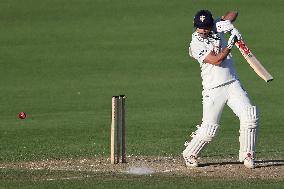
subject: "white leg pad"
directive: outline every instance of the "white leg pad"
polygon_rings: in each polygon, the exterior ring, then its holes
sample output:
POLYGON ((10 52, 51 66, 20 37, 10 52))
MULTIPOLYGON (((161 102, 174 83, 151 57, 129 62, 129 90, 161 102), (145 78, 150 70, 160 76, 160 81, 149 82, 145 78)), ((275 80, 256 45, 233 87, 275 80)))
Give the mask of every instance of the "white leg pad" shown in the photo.
POLYGON ((244 160, 247 156, 247 154, 250 154, 254 159, 255 154, 255 150, 256 140, 258 125, 258 115, 257 108, 254 106, 248 106, 245 112, 241 115, 240 120, 240 131, 239 129, 240 134, 239 138, 240 146, 239 157, 239 161, 244 161, 244 160))
POLYGON ((186 148, 182 153, 184 157, 188 157, 193 156, 197 157, 200 152, 217 134, 217 133, 219 126, 218 124, 203 124, 199 127, 198 125, 197 127, 198 129, 194 132, 191 134, 192 139, 190 142, 186 142, 185 144, 186 148))

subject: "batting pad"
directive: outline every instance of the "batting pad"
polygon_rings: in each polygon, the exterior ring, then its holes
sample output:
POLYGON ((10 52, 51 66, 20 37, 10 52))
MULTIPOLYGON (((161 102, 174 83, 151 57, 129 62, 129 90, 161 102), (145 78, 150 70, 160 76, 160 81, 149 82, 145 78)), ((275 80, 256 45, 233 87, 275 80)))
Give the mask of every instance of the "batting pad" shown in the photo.
POLYGON ((186 148, 182 153, 184 157, 188 157, 193 156, 197 157, 200 152, 217 134, 217 133, 219 126, 218 124, 208 125, 210 124, 203 124, 199 127, 198 125, 197 128, 198 128, 197 131, 193 132, 191 136, 192 136, 192 139, 189 143, 185 142, 186 148))
POLYGON ((255 149, 256 141, 258 126, 258 112, 256 107, 254 106, 249 106, 251 107, 247 107, 247 111, 242 115, 241 120, 239 134, 240 132, 239 140, 240 144, 239 157, 239 161, 243 162, 249 152, 254 159, 255 153, 255 149))

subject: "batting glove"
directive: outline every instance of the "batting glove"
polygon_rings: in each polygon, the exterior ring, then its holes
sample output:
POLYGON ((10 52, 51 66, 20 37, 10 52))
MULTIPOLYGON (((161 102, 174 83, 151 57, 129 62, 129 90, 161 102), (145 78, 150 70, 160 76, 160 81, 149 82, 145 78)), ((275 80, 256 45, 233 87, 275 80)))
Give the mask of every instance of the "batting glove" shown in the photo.
POLYGON ((242 40, 242 37, 239 31, 235 28, 234 27, 231 31, 231 35, 235 35, 238 41, 242 40))
POLYGON ((222 32, 226 33, 234 29, 234 27, 230 20, 222 20, 218 22, 217 21, 216 26, 217 32, 222 32))
POLYGON ((234 45, 237 40, 237 36, 235 34, 231 34, 231 36, 230 36, 228 41, 227 48, 232 49, 234 45))

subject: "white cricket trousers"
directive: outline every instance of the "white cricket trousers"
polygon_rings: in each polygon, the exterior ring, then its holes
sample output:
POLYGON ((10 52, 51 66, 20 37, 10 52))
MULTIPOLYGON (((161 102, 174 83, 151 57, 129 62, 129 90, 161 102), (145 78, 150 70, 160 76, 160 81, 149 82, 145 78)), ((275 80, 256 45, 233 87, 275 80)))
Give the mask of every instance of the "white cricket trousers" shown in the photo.
POLYGON ((239 140, 240 144, 239 157, 239 161, 243 161, 247 156, 255 157, 255 150, 256 138, 258 123, 258 113, 256 107, 251 105, 251 103, 246 91, 242 88, 240 82, 237 80, 235 80, 212 89, 207 90, 203 90, 202 94, 203 98, 203 113, 202 124, 199 126, 197 126, 197 130, 191 134, 192 140, 185 143, 186 148, 183 152, 183 156, 187 158, 191 156, 197 156, 206 145, 217 135, 219 129, 219 125, 221 114, 226 103, 238 117, 240 121, 240 133, 239 140))
POLYGON ((204 122, 211 125, 212 124, 219 124, 222 112, 225 105, 226 104, 230 107, 235 114, 241 119, 242 117, 241 118, 242 113, 247 111, 246 108, 252 106, 249 98, 247 93, 242 87, 239 81, 237 80, 236 80, 220 86, 212 89, 202 91, 203 101, 202 99, 203 107, 203 116, 202 120, 203 124, 204 122))

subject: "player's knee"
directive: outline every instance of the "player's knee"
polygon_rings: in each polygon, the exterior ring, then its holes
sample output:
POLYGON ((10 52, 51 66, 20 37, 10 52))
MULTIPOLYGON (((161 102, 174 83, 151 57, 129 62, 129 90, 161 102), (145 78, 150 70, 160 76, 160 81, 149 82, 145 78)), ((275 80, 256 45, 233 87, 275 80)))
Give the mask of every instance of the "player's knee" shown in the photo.
POLYGON ((256 106, 247 106, 243 112, 240 118, 241 126, 243 128, 256 128, 258 125, 259 115, 258 110, 256 106))
POLYGON ((200 138, 201 140, 209 142, 212 141, 213 138, 218 134, 219 126, 218 124, 214 124, 202 123, 202 124, 196 132, 196 136, 200 138))

